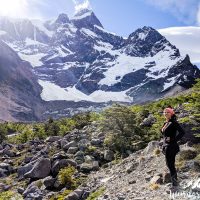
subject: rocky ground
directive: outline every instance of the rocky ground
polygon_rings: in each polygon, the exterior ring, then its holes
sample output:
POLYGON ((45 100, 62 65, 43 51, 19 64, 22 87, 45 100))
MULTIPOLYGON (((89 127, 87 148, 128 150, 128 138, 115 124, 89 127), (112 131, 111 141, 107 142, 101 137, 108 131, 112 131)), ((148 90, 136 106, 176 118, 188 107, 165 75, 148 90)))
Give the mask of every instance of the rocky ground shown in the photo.
MULTIPOLYGON (((189 198, 180 193, 195 192, 200 192, 200 188, 197 184, 200 184, 200 176, 198 171, 200 166, 197 166, 193 160, 187 161, 182 169, 179 169, 178 175, 179 183, 179 187, 171 187, 169 174, 165 164, 165 159, 162 153, 155 155, 155 149, 158 144, 157 142, 151 142, 146 149, 137 152, 132 154, 127 158, 121 161, 119 164, 111 166, 106 169, 101 169, 99 172, 90 174, 90 184, 97 187, 101 186, 105 188, 104 194, 99 197, 98 200, 103 200, 107 199, 112 200, 127 200, 131 199, 138 200, 148 199, 150 200, 173 199, 173 194, 177 193, 176 199, 184 200, 187 199, 200 199, 200 193, 198 197, 189 198)), ((182 151, 187 151, 191 147, 182 146, 182 151)), ((180 157, 180 155, 177 155, 177 161, 180 157)))
POLYGON ((192 192, 200 195, 200 162, 194 160, 193 158, 197 156, 197 150, 185 144, 181 146, 181 152, 190 152, 190 156, 184 161, 180 161, 180 155, 177 156, 178 177, 180 186, 175 188, 171 188, 168 170, 166 169, 164 156, 159 149, 159 141, 151 141, 146 148, 132 153, 125 159, 116 159, 113 152, 102 145, 105 138, 105 134, 97 130, 94 122, 91 126, 86 127, 81 130, 75 130, 67 134, 63 137, 59 136, 52 136, 44 140, 35 140, 22 144, 15 145, 4 142, 0 145, 0 190, 1 194, 6 191, 13 193, 13 199, 38 200, 59 199, 55 196, 62 195, 63 200, 85 200, 90 195, 101 189, 101 193, 93 199, 102 200, 129 200, 150 199, 154 200, 165 199, 174 199, 169 196, 176 193, 178 195, 175 199, 179 199, 183 200, 196 198, 184 197, 182 193, 192 192), (76 189, 69 194, 64 195, 64 192, 69 189, 68 185, 62 184, 58 177, 59 171, 68 166, 73 166, 76 170, 74 177, 83 180, 76 189))

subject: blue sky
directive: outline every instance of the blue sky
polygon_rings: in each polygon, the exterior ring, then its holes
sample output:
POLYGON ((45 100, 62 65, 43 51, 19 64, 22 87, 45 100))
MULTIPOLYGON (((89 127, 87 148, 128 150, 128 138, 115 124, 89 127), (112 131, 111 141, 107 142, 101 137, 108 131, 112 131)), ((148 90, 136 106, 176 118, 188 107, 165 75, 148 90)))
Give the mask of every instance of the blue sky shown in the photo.
POLYGON ((138 28, 145 26, 151 26, 156 29, 171 27, 184 26, 200 26, 200 0, 0 0, 1 9, 0 10, 0 15, 3 14, 5 15, 26 17, 35 18, 51 19, 56 17, 62 12, 66 13, 71 18, 74 14, 77 9, 81 7, 85 7, 89 6, 94 12, 106 30, 113 32, 119 35, 127 37, 127 36, 138 28), (16 2, 17 5, 12 4, 8 2, 16 2), (5 10, 9 8, 9 12, 5 10))

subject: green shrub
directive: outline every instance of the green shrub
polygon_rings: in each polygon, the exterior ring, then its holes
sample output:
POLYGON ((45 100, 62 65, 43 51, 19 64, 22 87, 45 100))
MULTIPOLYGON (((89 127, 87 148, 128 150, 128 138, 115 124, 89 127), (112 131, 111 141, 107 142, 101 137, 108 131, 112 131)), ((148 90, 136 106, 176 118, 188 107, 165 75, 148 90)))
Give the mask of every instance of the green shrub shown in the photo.
POLYGON ((80 129, 81 129, 85 126, 89 125, 90 124, 92 120, 91 121, 91 116, 90 112, 88 112, 79 114, 73 116, 72 119, 73 120, 75 121, 75 128, 80 129))
POLYGON ((90 194, 88 198, 85 200, 95 200, 104 193, 105 189, 105 188, 102 187, 100 188, 96 191, 90 194))
POLYGON ((7 124, 0 124, 0 143, 7 138, 6 137, 6 136, 8 132, 6 125, 7 124))
POLYGON ((67 196, 74 190, 64 190, 62 193, 56 196, 51 197, 51 199, 49 200, 64 200, 66 196, 67 196))
POLYGON ((188 117, 183 117, 185 118, 180 118, 179 122, 182 123, 191 123, 191 119, 188 117))
POLYGON ((44 125, 44 129, 47 136, 54 136, 58 135, 60 129, 58 124, 57 122, 52 119, 54 118, 49 118, 49 119, 44 125))
POLYGON ((23 200, 23 197, 19 194, 12 191, 8 191, 0 193, 0 200, 12 200, 13 198, 14 196, 15 198, 15 200, 23 200))
POLYGON ((69 167, 64 168, 60 170, 58 174, 58 178, 59 182, 63 185, 66 185, 67 189, 74 189, 76 186, 76 181, 73 177, 74 174, 76 170, 75 169, 73 166, 69 166, 69 167))
POLYGON ((110 108, 105 110, 103 113, 103 117, 101 123, 101 127, 102 131, 107 133, 107 137, 105 138, 104 143, 107 147, 117 152, 125 153, 126 151, 131 149, 132 143, 133 141, 137 141, 141 139, 143 135, 143 131, 137 124, 136 119, 136 115, 129 107, 116 104, 110 108))

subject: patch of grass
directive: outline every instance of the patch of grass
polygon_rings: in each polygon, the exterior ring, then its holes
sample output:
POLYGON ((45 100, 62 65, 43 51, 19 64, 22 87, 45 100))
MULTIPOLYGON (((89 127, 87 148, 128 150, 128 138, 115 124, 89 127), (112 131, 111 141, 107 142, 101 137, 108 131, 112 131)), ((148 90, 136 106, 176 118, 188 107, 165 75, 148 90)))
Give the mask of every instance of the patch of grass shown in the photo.
POLYGON ((39 188, 41 188, 43 184, 42 180, 38 180, 36 183, 36 186, 39 188))
POLYGON ((58 152, 58 150, 55 146, 51 146, 49 151, 48 155, 51 157, 58 152))
POLYGON ((100 188, 94 192, 90 194, 86 200, 94 200, 100 196, 104 193, 105 189, 106 188, 102 187, 100 188))
POLYGON ((200 154, 199 154, 193 159, 196 161, 199 163, 200 163, 200 154))
POLYGON ((180 159, 183 160, 189 160, 193 159, 197 156, 197 152, 189 149, 188 150, 184 150, 180 152, 180 159))
POLYGON ((156 148, 153 153, 153 155, 158 156, 160 155, 161 151, 159 148, 156 148))
POLYGON ((151 183, 149 186, 151 190, 156 190, 160 188, 160 185, 156 183, 151 183))
POLYGON ((14 196, 15 198, 15 200, 23 200, 23 197, 19 194, 12 191, 8 191, 0 193, 0 200, 12 200, 13 198, 14 196))
POLYGON ((176 161, 176 163, 175 164, 177 169, 180 170, 184 168, 185 166, 185 160, 178 159, 180 160, 176 161))
POLYGON ((92 153, 96 151, 97 147, 93 146, 88 146, 86 150, 86 154, 87 152, 88 154, 92 153))
POLYGON ((66 197, 67 196, 74 190, 64 190, 63 192, 57 195, 53 195, 50 199, 51 200, 64 200, 66 197))
POLYGON ((193 148, 195 148, 195 149, 199 155, 200 153, 200 144, 195 144, 194 143, 193 148))
POLYGON ((10 175, 9 176, 4 178, 4 179, 1 180, 4 184, 12 186, 13 185, 13 181, 17 176, 17 174, 15 173, 10 175))
POLYGON ((138 160, 140 164, 141 163, 145 161, 145 157, 141 155, 138 160))

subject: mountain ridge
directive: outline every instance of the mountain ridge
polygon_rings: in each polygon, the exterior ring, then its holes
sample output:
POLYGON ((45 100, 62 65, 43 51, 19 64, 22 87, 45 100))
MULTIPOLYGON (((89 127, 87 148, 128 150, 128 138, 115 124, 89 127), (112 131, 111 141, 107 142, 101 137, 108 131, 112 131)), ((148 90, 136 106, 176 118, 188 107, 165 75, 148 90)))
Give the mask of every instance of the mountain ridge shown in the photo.
POLYGON ((145 26, 131 33, 127 39, 118 36, 105 30, 103 26, 94 13, 90 10, 85 10, 76 14, 73 18, 69 19, 66 14, 60 14, 56 20, 43 22, 24 20, 14 22, 4 18, 0 18, 0 29, 1 31, 0 38, 10 46, 24 60, 30 62, 42 88, 41 96, 44 101, 64 100, 69 101, 84 101, 96 103, 102 103, 112 101, 134 103, 142 103, 164 97, 176 84, 180 85, 183 90, 192 86, 194 79, 200 77, 200 71, 196 66, 192 65, 188 56, 181 56, 179 50, 164 37, 153 28, 145 26))

